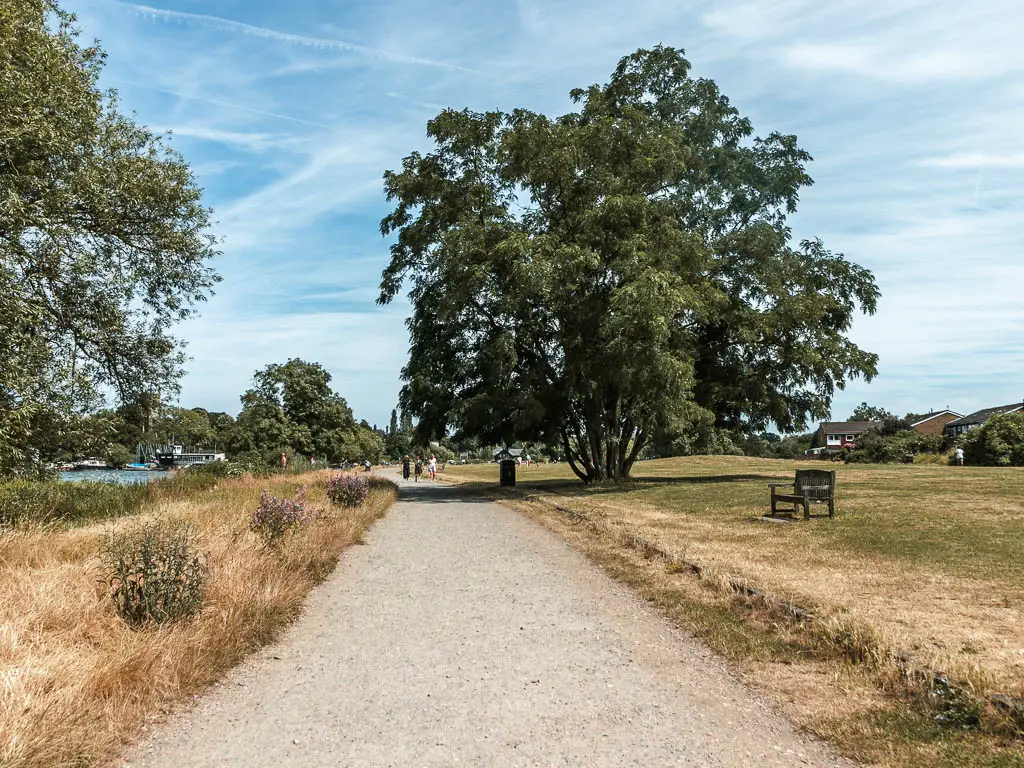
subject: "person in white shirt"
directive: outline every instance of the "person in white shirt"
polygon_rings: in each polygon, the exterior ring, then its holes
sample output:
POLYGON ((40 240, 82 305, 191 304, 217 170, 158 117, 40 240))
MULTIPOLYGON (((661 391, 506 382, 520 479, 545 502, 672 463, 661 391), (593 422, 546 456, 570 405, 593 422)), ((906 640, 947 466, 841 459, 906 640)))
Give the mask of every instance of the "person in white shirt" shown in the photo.
POLYGON ((964 450, 960 447, 955 448, 955 460, 957 465, 963 466, 964 462, 964 450))
POLYGON ((428 470, 430 477, 432 481, 436 479, 437 467, 437 461, 435 456, 431 455, 428 462, 428 470))

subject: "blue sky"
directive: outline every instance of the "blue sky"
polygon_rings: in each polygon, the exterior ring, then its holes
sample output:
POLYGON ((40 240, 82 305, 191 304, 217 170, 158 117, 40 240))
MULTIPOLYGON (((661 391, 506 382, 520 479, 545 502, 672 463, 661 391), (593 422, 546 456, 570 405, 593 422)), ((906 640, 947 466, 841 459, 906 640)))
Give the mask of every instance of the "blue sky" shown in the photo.
POLYGON ((158 6, 99 0, 68 0, 87 38, 98 37, 109 56, 104 80, 151 129, 173 132, 172 144, 191 162, 214 213, 224 252, 215 265, 225 279, 198 318, 178 328, 192 357, 180 402, 234 413, 255 369, 296 356, 325 365, 358 417, 383 425, 397 399, 399 372, 406 359, 405 302, 379 309, 373 302, 389 251, 377 228, 386 211, 381 175, 414 149, 427 150, 425 122, 445 106, 509 110, 519 106, 554 114, 569 110, 568 90, 606 80, 621 55, 659 43, 685 48, 697 75, 713 78, 762 135, 774 130, 795 134, 816 160, 809 169, 815 180, 791 223, 796 237, 821 236, 828 247, 873 270, 884 294, 877 315, 857 321, 853 340, 880 355, 880 376, 873 383, 854 382, 834 399, 833 416, 842 419, 863 399, 901 413, 948 407, 963 412, 1024 399, 1024 304, 1020 230, 1024 220, 1024 151, 1019 142, 1024 120, 1024 6, 1009 0, 985 0, 982 11, 960 0, 866 2, 799 0, 764 2, 676 0, 369 1, 357 0, 162 0, 158 6))

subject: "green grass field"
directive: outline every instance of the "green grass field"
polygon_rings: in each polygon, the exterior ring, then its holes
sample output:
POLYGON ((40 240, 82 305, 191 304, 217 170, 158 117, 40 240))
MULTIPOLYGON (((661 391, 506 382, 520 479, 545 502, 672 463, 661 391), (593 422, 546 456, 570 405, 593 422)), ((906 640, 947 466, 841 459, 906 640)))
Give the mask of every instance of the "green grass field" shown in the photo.
MULTIPOLYGON (((828 550, 897 561, 963 577, 993 579, 1018 590, 1024 586, 1024 469, 889 465, 843 465, 736 457, 693 457, 640 462, 634 468, 632 482, 622 486, 583 487, 565 464, 543 464, 520 468, 517 482, 521 488, 545 490, 600 502, 654 506, 674 516, 716 522, 723 537, 746 538, 751 522, 768 512, 768 482, 791 480, 796 467, 837 469, 837 518, 833 521, 816 521, 758 531, 762 535, 807 550, 828 550)), ((449 468, 449 473, 460 478, 497 483, 497 465, 491 464, 449 468)), ((671 528, 672 519, 662 522, 671 528)))

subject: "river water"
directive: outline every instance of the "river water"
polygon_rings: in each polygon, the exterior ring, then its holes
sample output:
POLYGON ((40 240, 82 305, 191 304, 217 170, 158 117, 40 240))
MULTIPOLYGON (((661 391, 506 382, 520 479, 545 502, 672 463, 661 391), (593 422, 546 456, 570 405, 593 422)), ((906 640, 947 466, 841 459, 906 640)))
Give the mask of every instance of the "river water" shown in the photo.
POLYGON ((59 473, 60 479, 71 482, 82 482, 86 481, 122 484, 137 484, 146 483, 151 480, 165 478, 173 476, 173 472, 161 471, 136 471, 114 470, 78 470, 59 473))

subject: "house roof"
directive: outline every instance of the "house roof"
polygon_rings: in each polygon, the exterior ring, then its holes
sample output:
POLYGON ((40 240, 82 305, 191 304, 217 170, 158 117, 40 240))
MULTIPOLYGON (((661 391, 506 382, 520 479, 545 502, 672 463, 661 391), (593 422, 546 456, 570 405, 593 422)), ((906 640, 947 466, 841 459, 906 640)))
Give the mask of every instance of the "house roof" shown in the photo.
POLYGON ((1016 403, 1007 405, 983 409, 945 424, 949 427, 973 425, 982 424, 990 418, 996 415, 1018 411, 1024 408, 1024 403, 1016 403))
POLYGON ((950 414, 959 418, 963 418, 963 415, 949 409, 944 409, 942 410, 928 413, 917 416, 911 425, 913 427, 928 421, 939 416, 950 414))
POLYGON ((819 428, 828 433, 851 433, 849 434, 861 433, 873 428, 881 426, 882 421, 850 421, 846 422, 822 422, 819 428))

